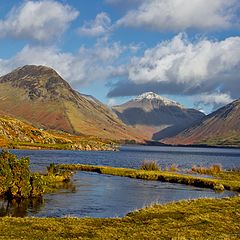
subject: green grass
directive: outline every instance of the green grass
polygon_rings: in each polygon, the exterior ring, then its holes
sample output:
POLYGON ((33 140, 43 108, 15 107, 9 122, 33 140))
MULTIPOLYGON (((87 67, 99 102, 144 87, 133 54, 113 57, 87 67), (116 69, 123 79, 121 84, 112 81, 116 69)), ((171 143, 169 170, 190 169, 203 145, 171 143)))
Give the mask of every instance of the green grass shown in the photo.
POLYGON ((205 178, 198 176, 192 176, 185 174, 181 174, 172 172, 162 171, 150 171, 133 169, 123 168, 116 168, 105 166, 99 166, 76 164, 63 164, 58 166, 63 169, 67 169, 73 171, 75 170, 84 171, 96 172, 101 174, 105 174, 119 176, 134 178, 146 180, 155 180, 165 182, 184 184, 199 187, 209 188, 217 190, 222 190, 226 189, 227 190, 240 191, 240 177, 237 178, 232 176, 240 175, 238 171, 237 173, 231 172, 226 172, 222 171, 221 173, 216 174, 216 178, 205 178))
POLYGON ((172 203, 164 205, 155 205, 133 212, 122 218, 105 219, 79 218, 16 218, 8 217, 0 218, 0 239, 8 240, 12 239, 16 240, 21 239, 29 240, 46 239, 101 239, 135 239, 154 239, 173 239, 171 240, 192 239, 204 240, 211 239, 219 239, 232 240, 240 238, 240 197, 232 197, 234 198, 216 199, 202 199, 172 203))

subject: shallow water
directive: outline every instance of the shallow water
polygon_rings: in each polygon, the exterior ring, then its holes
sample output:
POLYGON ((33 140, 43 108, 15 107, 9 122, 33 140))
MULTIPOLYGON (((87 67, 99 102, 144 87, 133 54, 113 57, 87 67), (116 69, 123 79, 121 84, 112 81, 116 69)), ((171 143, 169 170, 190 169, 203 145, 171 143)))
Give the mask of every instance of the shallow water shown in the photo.
MULTIPOLYGON (((217 193, 212 190, 199 188, 177 184, 168 183, 164 183, 156 181, 146 181, 115 176, 101 175, 95 173, 77 172, 74 176, 71 184, 66 185, 65 189, 53 194, 47 194, 42 201, 26 201, 22 203, 7 203, 0 200, 0 215, 24 216, 47 217, 56 217, 73 216, 82 217, 86 216, 93 217, 121 217, 134 210, 156 202, 165 203, 185 199, 212 197, 216 198, 236 195, 233 192, 225 191, 221 193, 217 193)), ((163 168, 174 163, 179 165, 180 168, 190 168, 194 164, 205 166, 216 164, 220 164, 225 168, 240 167, 240 149, 188 148, 136 146, 124 146, 119 152, 91 152, 69 151, 43 151, 17 150, 11 151, 20 156, 30 156, 31 160, 31 168, 35 171, 43 171, 51 162, 62 163, 79 163, 101 165, 107 165, 117 167, 129 167, 138 168, 143 160, 156 160, 163 168)))

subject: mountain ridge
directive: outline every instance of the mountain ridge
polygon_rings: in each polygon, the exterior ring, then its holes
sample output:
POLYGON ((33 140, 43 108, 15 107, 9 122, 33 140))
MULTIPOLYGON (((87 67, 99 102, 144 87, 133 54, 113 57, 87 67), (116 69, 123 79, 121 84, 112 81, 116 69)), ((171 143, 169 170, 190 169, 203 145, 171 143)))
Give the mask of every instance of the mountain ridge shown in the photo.
POLYGON ((148 92, 142 94, 127 102, 121 105, 111 107, 113 110, 124 123, 128 125, 133 126, 142 131, 146 133, 151 140, 160 140, 166 137, 175 135, 187 127, 191 126, 200 120, 204 115, 204 114, 197 110, 193 109, 188 109, 178 103, 174 101, 160 96, 152 92, 148 92))
POLYGON ((48 67, 31 65, 27 65, 13 71, 10 73, 0 77, 0 113, 25 121, 39 128, 58 130, 64 131, 73 134, 91 135, 101 137, 106 139, 123 140, 132 140, 142 141, 142 136, 120 121, 114 113, 103 104, 98 101, 93 101, 88 99, 72 89, 70 85, 54 70, 48 67))
POLYGON ((240 146, 240 98, 225 106, 224 106, 210 114, 204 117, 200 123, 193 126, 193 127, 186 129, 182 132, 172 138, 167 138, 163 140, 164 143, 173 144, 196 144, 219 145, 236 145, 240 146))

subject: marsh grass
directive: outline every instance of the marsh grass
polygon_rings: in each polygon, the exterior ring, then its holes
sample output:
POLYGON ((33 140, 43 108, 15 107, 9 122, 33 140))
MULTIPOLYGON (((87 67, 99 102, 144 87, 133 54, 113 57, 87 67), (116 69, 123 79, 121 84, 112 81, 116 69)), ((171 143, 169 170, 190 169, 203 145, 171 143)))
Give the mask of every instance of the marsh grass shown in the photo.
POLYGON ((78 164, 63 164, 58 166, 63 169, 67 169, 71 171, 77 170, 81 171, 85 171, 96 172, 100 174, 114 175, 117 176, 127 177, 146 180, 151 180, 189 185, 205 188, 210 188, 216 190, 222 190, 226 189, 227 190, 240 191, 240 178, 239 173, 229 172, 222 171, 216 175, 216 178, 204 178, 200 176, 192 176, 188 174, 181 174, 173 172, 162 171, 156 170, 158 171, 150 171, 133 169, 125 168, 117 168, 105 166, 97 166, 78 164))
POLYGON ((141 165, 140 168, 140 170, 153 171, 161 171, 161 169, 157 162, 153 160, 144 160, 141 165))
POLYGON ((191 172, 195 172, 199 174, 213 175, 218 174, 223 171, 222 166, 220 165, 213 165, 207 168, 208 167, 201 167, 194 165, 193 165, 191 170, 193 171, 191 172))

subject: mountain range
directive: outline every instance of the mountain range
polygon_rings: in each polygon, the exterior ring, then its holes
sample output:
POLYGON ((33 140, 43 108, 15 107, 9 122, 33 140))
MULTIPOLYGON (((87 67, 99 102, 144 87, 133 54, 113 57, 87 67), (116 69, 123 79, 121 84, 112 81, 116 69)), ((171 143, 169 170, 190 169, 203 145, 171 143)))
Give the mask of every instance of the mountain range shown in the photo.
POLYGON ((169 144, 180 145, 199 144, 229 146, 240 146, 240 100, 235 101, 206 116, 201 112, 195 109, 189 109, 174 101, 151 92, 144 93, 121 105, 115 106, 111 109, 92 96, 83 94, 76 91, 53 69, 43 66, 27 65, 0 77, 0 146, 13 144, 17 141, 23 145, 32 143, 43 144, 62 144, 69 149, 108 149, 108 140, 142 142, 151 140, 169 144), (92 145, 86 144, 92 141, 92 145))
POLYGON ((36 127, 40 128, 57 130, 73 134, 88 135, 96 136, 107 139, 122 140, 142 140, 141 135, 135 132, 135 130, 127 126, 107 107, 91 96, 83 95, 72 89, 68 83, 59 76, 57 72, 50 68, 43 66, 28 65, 17 69, 6 75, 0 78, 0 114, 7 115, 19 119, 31 124, 36 127))
POLYGON ((199 122, 205 115, 201 112, 197 110, 193 109, 189 109, 176 102, 166 98, 158 95, 152 92, 147 92, 121 105, 115 106, 114 105, 113 110, 118 116, 125 124, 130 125, 134 127, 147 135, 148 139, 156 140, 160 140, 169 137, 174 136, 182 131, 187 128, 199 122))

